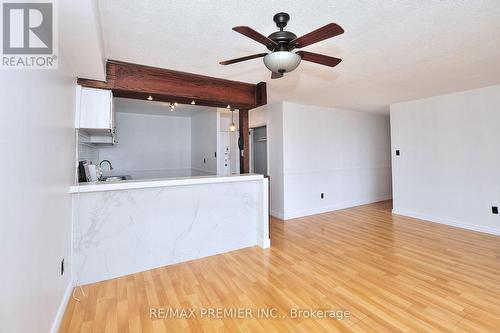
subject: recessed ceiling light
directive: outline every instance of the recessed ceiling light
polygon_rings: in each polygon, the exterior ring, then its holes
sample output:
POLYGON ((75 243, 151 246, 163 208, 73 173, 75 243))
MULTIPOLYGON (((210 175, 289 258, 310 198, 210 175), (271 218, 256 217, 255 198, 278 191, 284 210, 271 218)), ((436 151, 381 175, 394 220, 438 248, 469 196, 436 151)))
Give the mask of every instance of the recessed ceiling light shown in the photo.
POLYGON ((153 99, 154 98, 150 95, 147 99, 147 100, 152 101, 153 99))

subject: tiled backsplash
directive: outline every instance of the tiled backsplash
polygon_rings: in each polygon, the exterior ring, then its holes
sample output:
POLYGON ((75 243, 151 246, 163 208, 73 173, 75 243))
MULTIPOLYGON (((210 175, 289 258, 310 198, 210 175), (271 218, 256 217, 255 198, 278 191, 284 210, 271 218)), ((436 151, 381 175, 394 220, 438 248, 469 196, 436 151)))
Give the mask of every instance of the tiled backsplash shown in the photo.
POLYGON ((88 141, 85 135, 79 132, 78 137, 78 159, 79 161, 84 160, 88 160, 92 162, 92 164, 98 165, 99 161, 99 152, 98 148, 95 147, 90 144, 82 142, 88 141))

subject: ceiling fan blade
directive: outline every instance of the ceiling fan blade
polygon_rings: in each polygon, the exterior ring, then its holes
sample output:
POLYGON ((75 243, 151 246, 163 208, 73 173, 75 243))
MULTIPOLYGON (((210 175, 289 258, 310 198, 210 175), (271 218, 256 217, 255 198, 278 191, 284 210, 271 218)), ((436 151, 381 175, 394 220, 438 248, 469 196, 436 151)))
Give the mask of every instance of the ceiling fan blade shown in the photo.
POLYGON ((339 64, 342 60, 338 58, 323 55, 315 53, 304 51, 297 51, 296 53, 301 56, 302 60, 308 61, 324 65, 331 67, 333 67, 339 64))
POLYGON ((266 53, 258 53, 260 54, 256 54, 238 58, 233 59, 220 62, 221 65, 227 65, 244 61, 257 58, 266 56, 268 54, 266 53))
POLYGON ((344 30, 340 26, 335 23, 331 23, 302 36, 295 39, 290 42, 290 45, 294 45, 296 49, 297 48, 301 48, 318 42, 326 39, 331 38, 344 33, 344 30))
POLYGON ((281 78, 283 77, 283 73, 278 73, 272 72, 271 77, 271 79, 276 79, 281 78))
POLYGON ((247 26, 238 26, 233 28, 233 30, 242 34, 266 46, 277 46, 277 43, 265 36, 247 26))

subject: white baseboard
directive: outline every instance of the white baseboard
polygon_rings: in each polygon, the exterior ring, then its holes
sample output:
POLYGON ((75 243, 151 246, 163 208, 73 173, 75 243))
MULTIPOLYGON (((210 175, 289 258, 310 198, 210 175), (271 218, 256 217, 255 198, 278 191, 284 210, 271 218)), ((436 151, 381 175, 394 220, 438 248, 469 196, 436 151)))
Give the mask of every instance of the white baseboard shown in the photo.
POLYGON ((55 316, 52 327, 50 331, 52 333, 57 333, 59 330, 63 317, 74 288, 74 281, 70 280, 67 286, 64 294, 55 316))
POLYGON ((403 210, 393 209, 392 212, 394 214, 405 216, 418 219, 423 220, 434 223, 442 224, 460 228, 469 230, 491 234, 500 236, 500 229, 466 223, 461 221, 454 220, 446 218, 432 216, 403 210))
POLYGON ((284 220, 284 216, 283 212, 279 212, 271 210, 270 211, 270 215, 278 219, 283 220, 284 220))
POLYGON ((260 246, 265 249, 270 247, 271 246, 271 242, 270 239, 265 239, 260 241, 260 246))
POLYGON ((283 220, 287 220, 302 217, 324 213, 339 210, 373 203, 392 199, 392 195, 388 195, 386 196, 353 202, 347 202, 325 207, 319 208, 314 208, 298 211, 294 211, 287 213, 283 214, 283 220))

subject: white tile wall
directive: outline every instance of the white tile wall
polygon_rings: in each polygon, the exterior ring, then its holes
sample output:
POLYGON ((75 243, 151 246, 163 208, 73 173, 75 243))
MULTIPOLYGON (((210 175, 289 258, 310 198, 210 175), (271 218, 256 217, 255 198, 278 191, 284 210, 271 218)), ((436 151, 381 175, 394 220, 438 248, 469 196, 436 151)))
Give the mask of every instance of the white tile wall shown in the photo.
POLYGON ((88 139, 84 134, 80 133, 78 133, 78 159, 79 161, 83 160, 87 160, 92 161, 93 164, 97 165, 99 162, 99 150, 94 145, 86 143, 83 142, 88 141, 88 139))

